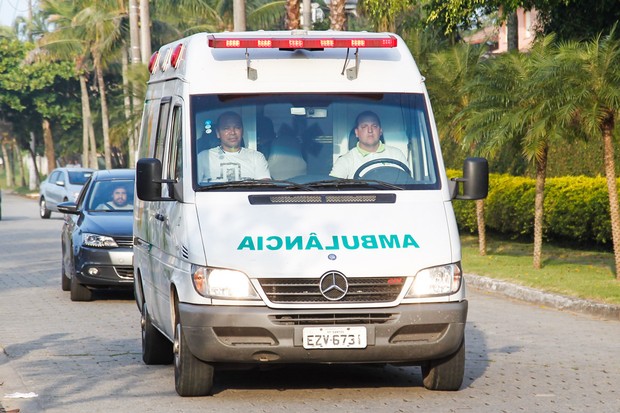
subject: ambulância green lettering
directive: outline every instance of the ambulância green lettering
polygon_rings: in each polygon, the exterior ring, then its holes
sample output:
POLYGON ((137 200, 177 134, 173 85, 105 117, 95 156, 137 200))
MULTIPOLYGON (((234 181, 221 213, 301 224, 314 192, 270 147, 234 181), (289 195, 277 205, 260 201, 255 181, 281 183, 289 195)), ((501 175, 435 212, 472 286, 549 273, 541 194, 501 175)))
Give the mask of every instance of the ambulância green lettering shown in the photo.
POLYGON ((282 236, 273 235, 263 236, 254 236, 246 235, 241 241, 237 249, 242 250, 260 251, 267 250, 343 250, 370 249, 392 249, 419 248, 419 245, 411 234, 405 234, 399 235, 395 234, 363 235, 334 235, 322 238, 315 233, 311 233, 306 236, 302 235, 282 236))

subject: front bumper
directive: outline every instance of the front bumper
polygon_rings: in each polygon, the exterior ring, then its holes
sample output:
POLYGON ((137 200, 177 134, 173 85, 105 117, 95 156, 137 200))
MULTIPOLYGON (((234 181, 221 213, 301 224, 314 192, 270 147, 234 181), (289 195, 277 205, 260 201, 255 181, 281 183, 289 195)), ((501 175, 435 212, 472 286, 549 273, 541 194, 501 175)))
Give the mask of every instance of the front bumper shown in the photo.
POLYGON ((468 301, 449 303, 406 304, 392 308, 368 309, 308 310, 277 310, 253 307, 205 306, 183 303, 179 304, 181 323, 191 352, 198 358, 207 362, 224 363, 394 363, 414 364, 444 357, 455 352, 463 340, 468 306, 468 301), (304 327, 332 326, 363 325, 367 330, 367 347, 363 349, 304 349, 302 341, 304 327), (317 320, 326 320, 318 325, 317 320))
POLYGON ((81 284, 93 287, 112 287, 122 289, 129 289, 133 288, 134 273, 133 272, 133 248, 115 248, 109 249, 99 248, 81 247, 76 257, 76 277, 81 284))

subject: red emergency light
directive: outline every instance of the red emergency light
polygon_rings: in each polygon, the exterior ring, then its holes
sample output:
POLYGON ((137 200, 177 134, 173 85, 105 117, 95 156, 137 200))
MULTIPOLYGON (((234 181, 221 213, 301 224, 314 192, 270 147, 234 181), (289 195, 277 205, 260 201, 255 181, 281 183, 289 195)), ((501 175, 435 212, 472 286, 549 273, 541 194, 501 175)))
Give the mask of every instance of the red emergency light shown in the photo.
POLYGON ((209 34, 208 41, 209 46, 213 48, 266 48, 289 49, 314 49, 337 48, 392 48, 397 46, 397 37, 390 35, 378 37, 293 37, 217 37, 209 34))
POLYGON ((184 44, 180 43, 175 48, 172 53, 171 58, 171 64, 174 69, 177 69, 180 62, 181 53, 183 49, 183 45, 184 44))
POLYGON ((157 51, 153 53, 149 60, 148 67, 149 72, 152 74, 154 73, 157 66, 157 64, 159 56, 159 52, 157 51))

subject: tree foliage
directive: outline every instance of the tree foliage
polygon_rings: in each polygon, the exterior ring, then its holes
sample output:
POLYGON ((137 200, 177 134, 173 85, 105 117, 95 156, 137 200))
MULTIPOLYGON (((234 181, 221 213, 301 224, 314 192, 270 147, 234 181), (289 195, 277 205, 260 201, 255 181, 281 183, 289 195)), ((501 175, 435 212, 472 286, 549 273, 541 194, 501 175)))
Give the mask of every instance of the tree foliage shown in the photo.
MULTIPOLYGON (((54 134, 71 129, 79 120, 79 103, 77 87, 73 65, 68 61, 50 59, 48 55, 35 49, 33 44, 14 40, 0 39, 0 107, 3 119, 10 121, 14 126, 14 131, 22 147, 27 147, 30 142, 30 132, 41 137, 41 124, 44 119, 50 122, 54 134)), ((37 141, 41 142, 40 137, 37 141)))

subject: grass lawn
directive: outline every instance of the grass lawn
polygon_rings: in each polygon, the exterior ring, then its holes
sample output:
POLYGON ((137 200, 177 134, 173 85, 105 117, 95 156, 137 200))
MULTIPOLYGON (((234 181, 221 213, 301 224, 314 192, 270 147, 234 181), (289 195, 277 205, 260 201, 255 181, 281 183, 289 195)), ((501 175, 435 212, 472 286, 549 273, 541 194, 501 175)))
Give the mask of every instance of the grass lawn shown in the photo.
POLYGON ((526 286, 550 292, 613 304, 620 304, 620 280, 615 279, 613 254, 609 252, 579 250, 543 244, 543 268, 537 271, 533 266, 533 244, 491 237, 487 238, 487 256, 479 255, 477 235, 461 235, 463 272, 509 281, 526 286))

